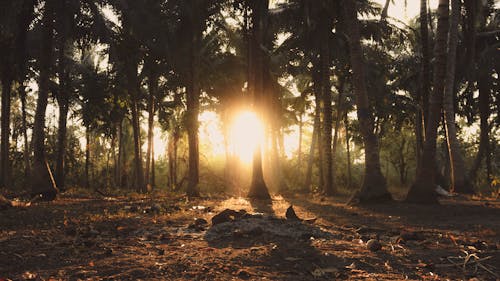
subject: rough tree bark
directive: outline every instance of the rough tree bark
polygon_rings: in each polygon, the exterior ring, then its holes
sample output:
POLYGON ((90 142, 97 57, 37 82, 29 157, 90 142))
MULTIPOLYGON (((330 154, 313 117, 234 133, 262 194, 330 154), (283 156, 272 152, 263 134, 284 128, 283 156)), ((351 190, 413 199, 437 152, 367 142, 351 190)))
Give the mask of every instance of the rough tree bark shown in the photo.
POLYGON ((45 149, 45 116, 48 100, 50 69, 53 51, 53 29, 54 7, 52 2, 48 1, 45 5, 42 21, 42 37, 40 57, 39 91, 38 96, 35 114, 33 132, 33 144, 34 156, 31 175, 31 185, 32 195, 41 195, 43 200, 53 200, 57 194, 58 190, 49 166, 46 160, 45 149))
POLYGON ((438 10, 438 24, 434 49, 435 56, 434 73, 434 88, 430 100, 429 115, 426 127, 426 137, 423 151, 422 160, 418 169, 415 181, 410 188, 406 200, 408 202, 426 204, 438 204, 437 193, 435 192, 436 182, 436 149, 437 131, 440 121, 443 98, 444 84, 446 73, 447 38, 449 26, 449 0, 440 0, 438 10))
POLYGON ((350 57, 351 67, 353 71, 352 82, 356 96, 357 113, 361 134, 363 138, 365 154, 365 169, 363 183, 360 190, 351 198, 351 202, 365 203, 386 201, 393 200, 387 189, 386 181, 381 171, 378 139, 374 132, 374 127, 372 111, 369 104, 368 97, 363 59, 363 54, 361 46, 359 24, 357 17, 356 1, 344 1, 345 20, 347 24, 348 29, 350 57))
POLYGON ((330 57, 329 40, 331 32, 332 24, 327 12, 325 11, 321 12, 320 26, 322 37, 320 48, 320 63, 321 87, 323 107, 323 122, 322 143, 323 167, 322 165, 324 180, 324 191, 326 195, 331 196, 335 194, 336 190, 334 185, 332 163, 333 163, 332 148, 332 99, 330 79, 330 57))
MULTIPOLYGON (((253 97, 254 105, 254 109, 260 117, 264 114, 261 113, 264 108, 264 99, 263 95, 265 91, 264 86, 264 76, 266 71, 264 61, 264 54, 262 47, 265 37, 264 35, 267 24, 267 19, 269 0, 255 0, 251 2, 252 10, 252 25, 249 48, 250 48, 249 69, 249 90, 253 97)), ((270 199, 270 197, 267 186, 264 180, 262 165, 262 155, 261 144, 257 144, 253 157, 252 174, 252 178, 248 196, 249 198, 262 199, 270 199)))
POLYGON ((451 190, 462 193, 473 194, 473 189, 471 183, 469 180, 457 135, 455 119, 454 100, 456 57, 458 41, 458 24, 461 8, 459 0, 451 0, 451 18, 448 45, 448 49, 447 68, 443 103, 444 115, 448 153, 450 162, 451 186, 451 190))

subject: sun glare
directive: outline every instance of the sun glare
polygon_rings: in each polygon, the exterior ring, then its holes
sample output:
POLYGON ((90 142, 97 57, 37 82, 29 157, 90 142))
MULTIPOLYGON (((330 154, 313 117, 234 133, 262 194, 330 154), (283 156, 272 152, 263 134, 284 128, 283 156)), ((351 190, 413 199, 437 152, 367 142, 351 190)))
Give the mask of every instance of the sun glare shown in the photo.
POLYGON ((261 145, 264 137, 264 128, 262 122, 254 112, 248 111, 243 111, 237 114, 232 123, 230 128, 231 136, 231 152, 236 156, 244 163, 249 164, 252 160, 254 151, 259 143, 261 145))

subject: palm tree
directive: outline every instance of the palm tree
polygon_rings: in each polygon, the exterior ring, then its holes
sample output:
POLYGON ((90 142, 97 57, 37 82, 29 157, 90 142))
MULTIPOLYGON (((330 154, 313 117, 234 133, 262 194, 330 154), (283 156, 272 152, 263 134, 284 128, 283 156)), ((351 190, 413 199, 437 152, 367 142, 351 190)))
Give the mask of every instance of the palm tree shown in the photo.
MULTIPOLYGON (((262 49, 264 41, 267 23, 269 0, 252 0, 249 4, 252 9, 252 25, 249 46, 249 74, 248 81, 249 89, 254 101, 254 110, 261 115, 264 108, 264 76, 266 72, 264 60, 265 55, 262 49)), ((254 152, 252 170, 252 179, 248 195, 249 198, 266 199, 271 199, 263 175, 261 146, 259 143, 254 152)))
POLYGON ((454 99, 455 79, 456 53, 458 41, 458 24, 461 7, 459 0, 451 0, 451 6, 452 12, 448 44, 447 69, 443 105, 446 128, 446 133, 448 145, 448 154, 450 159, 451 185, 451 189, 457 192, 468 193, 473 193, 472 185, 469 181, 463 157, 460 149, 460 145, 457 136, 455 121, 454 99))
POLYGON ((374 132, 374 126, 372 112, 369 104, 368 99, 363 61, 363 55, 361 47, 359 25, 357 17, 356 1, 344 1, 344 19, 348 29, 350 57, 351 67, 353 71, 352 82, 356 96, 357 113, 361 134, 363 138, 365 153, 365 171, 363 183, 360 190, 354 196, 351 201, 358 201, 362 203, 386 201, 393 199, 387 189, 386 180, 382 174, 380 165, 379 148, 378 139, 374 132))
POLYGON ((437 129, 440 121, 443 98, 444 84, 446 73, 447 38, 449 26, 449 0, 440 0, 438 8, 438 23, 436 35, 436 40, 434 49, 435 57, 433 82, 434 86, 432 94, 430 97, 430 103, 428 121, 426 127, 426 135, 423 152, 422 159, 419 164, 415 181, 410 188, 406 199, 408 202, 429 204, 438 203, 437 196, 435 190, 436 166, 435 168, 436 158, 436 151, 437 129))
POLYGON ((57 187, 46 159, 44 142, 45 140, 45 115, 48 101, 48 97, 52 58, 53 54, 53 40, 54 20, 55 3, 51 1, 46 1, 44 8, 42 22, 42 38, 39 61, 40 62, 39 89, 33 131, 33 142, 34 156, 31 177, 31 186, 33 195, 41 195, 44 200, 53 200, 58 192, 57 187))

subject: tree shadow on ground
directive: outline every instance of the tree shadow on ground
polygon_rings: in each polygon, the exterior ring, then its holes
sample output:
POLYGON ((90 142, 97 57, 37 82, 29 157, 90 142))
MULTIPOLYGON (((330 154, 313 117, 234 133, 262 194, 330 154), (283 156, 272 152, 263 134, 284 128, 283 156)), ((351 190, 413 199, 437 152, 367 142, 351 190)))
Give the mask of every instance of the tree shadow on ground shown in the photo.
MULTIPOLYGON (((478 239, 485 239, 489 245, 496 245, 500 228, 500 222, 496 219, 500 214, 500 205, 492 206, 493 202, 485 205, 467 201, 463 202, 459 200, 442 200, 441 205, 425 206, 405 203, 397 201, 385 204, 375 204, 360 206, 352 206, 344 204, 338 199, 321 198, 311 199, 286 196, 286 200, 297 206, 299 217, 303 212, 311 213, 320 218, 321 223, 328 229, 338 229, 345 234, 345 238, 352 237, 360 237, 364 240, 379 237, 385 248, 381 251, 374 253, 367 252, 366 258, 369 264, 378 264, 379 266, 369 267, 367 271, 371 273, 375 273, 385 269, 384 261, 391 265, 392 271, 402 274, 414 273, 418 271, 414 266, 423 262, 428 264, 443 263, 442 257, 457 256, 461 255, 459 247, 469 245, 478 239), (405 232, 413 232, 421 235, 422 241, 411 241, 407 244, 399 245, 397 239, 405 232), (451 232, 453 237, 449 239, 451 232)), ((492 255, 492 265, 500 258, 498 250, 490 250, 479 255, 492 255)), ((442 269, 439 273, 452 279, 459 277, 460 273, 442 269)))

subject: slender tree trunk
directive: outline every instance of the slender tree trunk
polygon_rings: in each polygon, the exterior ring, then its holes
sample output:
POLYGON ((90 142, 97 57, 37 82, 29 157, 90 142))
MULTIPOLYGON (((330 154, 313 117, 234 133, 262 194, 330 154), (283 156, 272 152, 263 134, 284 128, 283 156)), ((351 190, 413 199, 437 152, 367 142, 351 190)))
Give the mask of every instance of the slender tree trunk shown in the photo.
POLYGON ((443 98, 444 83, 446 74, 446 64, 447 40, 449 21, 449 0, 440 0, 438 10, 438 24, 436 36, 435 51, 434 78, 434 87, 430 100, 429 115, 426 127, 426 137, 421 164, 417 171, 417 175, 415 181, 411 187, 407 196, 406 201, 414 203, 433 204, 438 203, 437 196, 435 191, 436 181, 436 151, 437 129, 440 121, 443 98))
POLYGON ((11 76, 10 72, 2 75, 7 78, 2 79, 2 87, 1 106, 2 104, 1 113, 1 129, 0 170, 0 188, 4 187, 8 187, 11 185, 9 177, 9 149, 10 145, 9 141, 10 127, 10 117, 11 97, 12 79, 7 76, 11 76))
POLYGON ((123 154, 123 120, 124 119, 120 120, 117 126, 118 142, 118 155, 116 164, 116 171, 115 169, 116 174, 116 178, 115 180, 117 184, 120 188, 123 188, 122 181, 122 174, 123 154))
POLYGON ((316 111, 315 113, 313 126, 313 130, 311 142, 308 159, 308 163, 306 171, 305 181, 303 189, 305 193, 305 191, 310 191, 312 190, 311 186, 312 182, 312 174, 314 159, 315 149, 316 151, 315 146, 316 146, 318 141, 319 121, 319 111, 316 111))
MULTIPOLYGON (((249 78, 249 89, 254 101, 254 109, 260 117, 265 107, 263 95, 265 91, 264 86, 264 77, 269 69, 265 69, 264 58, 265 55, 262 49, 267 25, 267 19, 269 0, 255 0, 249 5, 252 5, 252 32, 250 40, 250 53, 249 64, 251 74, 249 78)), ((262 154, 261 145, 259 142, 254 152, 252 170, 252 179, 249 192, 247 197, 259 199, 271 199, 264 179, 262 167, 262 154)))
POLYGON ((151 150, 151 188, 154 190, 156 187, 155 178, 156 180, 155 173, 155 154, 154 145, 153 143, 151 150))
MULTIPOLYGON (((67 123, 68 107, 68 101, 62 101, 59 105, 59 110, 58 133, 58 142, 57 146, 56 167, 56 182, 60 190, 65 191, 65 161, 64 163, 66 148, 67 123)), ((66 98, 61 97, 62 100, 66 98)))
POLYGON ((90 189, 90 175, 91 155, 90 149, 91 145, 91 138, 90 129, 87 125, 86 130, 86 141, 85 160, 85 187, 86 189, 90 189))
POLYGON ((348 116, 348 112, 346 109, 344 116, 344 123, 345 131, 346 145, 347 163, 347 167, 348 175, 347 184, 349 188, 352 187, 352 177, 351 164, 350 149, 350 145, 349 126, 348 116))
POLYGON ((151 72, 149 79, 149 93, 147 109, 148 109, 148 143, 146 157, 146 163, 145 176, 146 184, 151 185, 150 169, 152 161, 153 140, 154 120, 154 115, 155 109, 154 100, 157 93, 157 86, 158 80, 157 76, 154 72, 154 70, 151 70, 152 74, 151 72))
POLYGON ((482 160, 489 152, 489 136, 490 128, 488 120, 491 114, 490 109, 490 95, 491 87, 490 80, 487 73, 480 72, 478 76, 479 103, 480 127, 480 139, 478 151, 473 164, 470 171, 470 177, 471 182, 476 182, 478 172, 481 165, 482 160))
POLYGON ((112 188, 116 188, 117 184, 116 177, 117 157, 116 150, 116 137, 117 139, 116 133, 116 129, 115 131, 116 126, 114 124, 113 129, 114 127, 114 132, 112 133, 111 140, 111 147, 110 151, 113 165, 112 169, 111 177, 113 177, 110 180, 110 185, 112 188))
POLYGON ((56 166, 55 175, 56 183, 60 190, 65 190, 65 161, 67 126, 67 118, 69 107, 69 91, 68 86, 70 82, 69 74, 67 70, 65 53, 66 51, 66 39, 64 35, 59 40, 58 70, 59 86, 57 99, 59 107, 57 145, 56 166))
POLYGON ((24 142, 23 156, 24 162, 24 176, 26 180, 30 178, 30 146, 28 142, 27 125, 26 102, 26 86, 27 72, 28 48, 27 39, 30 25, 32 22, 35 15, 34 11, 36 3, 36 0, 27 0, 23 2, 23 7, 19 17, 19 32, 16 38, 17 71, 19 75, 18 77, 19 83, 18 92, 21 100, 22 122, 22 130, 24 142))
MULTIPOLYGON (((427 125, 429 106, 430 80, 431 82, 430 67, 430 60, 429 33, 428 27, 427 4, 427 0, 421 0, 420 5, 420 30, 421 36, 422 58, 422 64, 421 68, 422 73, 421 90, 421 98, 420 102, 421 108, 421 116, 423 116, 423 131, 421 131, 425 133, 425 129, 427 125)), ((425 138, 425 134, 422 139, 422 145, 425 138)))
POLYGON ((357 113, 361 134, 363 138, 365 154, 365 173, 363 183, 360 190, 352 197, 351 202, 359 201, 361 203, 377 202, 391 200, 393 199, 387 189, 386 181, 381 171, 378 139, 374 132, 374 122, 372 112, 369 103, 364 69, 363 54, 361 47, 359 26, 355 1, 344 1, 345 15, 349 31, 349 40, 350 60, 353 73, 353 82, 356 99, 357 113))
POLYGON ((336 187, 336 163, 337 163, 336 159, 336 155, 338 140, 340 126, 340 122, 342 118, 343 104, 342 105, 344 86, 344 78, 342 75, 340 78, 338 90, 338 98, 336 104, 336 115, 334 131, 332 151, 332 172, 333 176, 332 178, 334 187, 335 185, 336 187))
POLYGON ((298 170, 299 173, 302 177, 302 152, 303 126, 303 112, 301 112, 299 116, 299 134, 298 147, 297 151, 298 159, 297 164, 299 169, 298 170))
POLYGON ((420 0, 420 36, 422 52, 422 60, 420 81, 417 99, 419 106, 416 115, 415 129, 416 133, 416 152, 417 166, 418 168, 421 161, 424 141, 425 141, 425 130, 427 123, 429 103, 430 79, 431 81, 430 72, 430 62, 429 37, 427 7, 427 0, 420 0))
POLYGON ((189 21, 191 36, 191 41, 189 59, 190 63, 188 77, 189 77, 188 84, 186 88, 187 102, 187 119, 186 123, 188 138, 189 153, 188 172, 188 185, 186 193, 190 197, 200 197, 199 185, 199 137, 198 133, 199 125, 198 117, 200 109, 200 76, 199 69, 201 42, 203 29, 201 19, 194 13, 203 7, 200 6, 200 1, 196 1, 192 4, 196 7, 192 8, 194 14, 190 17, 189 21))
POLYGON ((22 117, 22 127, 24 143, 23 153, 24 165, 24 175, 26 179, 28 179, 30 175, 30 146, 28 141, 27 126, 27 122, 26 101, 26 94, 25 87, 24 83, 21 85, 19 90, 20 94, 21 103, 22 117))
POLYGON ((459 0, 451 0, 451 4, 452 13, 450 27, 447 65, 446 82, 444 94, 443 106, 445 118, 446 131, 448 146, 447 145, 451 166, 450 164, 451 180, 451 189, 457 192, 470 194, 474 192, 471 183, 469 182, 468 175, 460 148, 460 146, 456 130, 454 104, 454 94, 456 55, 458 40, 458 23, 461 9, 459 0))
MULTIPOLYGON (((135 189, 139 192, 143 192, 145 188, 143 176, 144 176, 143 171, 142 158, 140 136, 140 127, 138 107, 138 102, 136 97, 136 93, 132 94, 133 97, 132 110, 133 139, 134 143, 134 158, 135 180, 135 189)), ((136 89, 133 90, 136 91, 136 89)))
POLYGON ((323 123, 324 117, 322 113, 323 104, 322 99, 321 85, 320 78, 321 78, 319 68, 319 61, 314 68, 313 66, 314 71, 313 76, 314 92, 316 104, 315 107, 315 112, 317 115, 318 121, 317 126, 317 143, 318 159, 317 163, 318 169, 318 188, 321 192, 325 190, 324 175, 324 168, 323 170, 324 162, 324 156, 322 152, 323 142, 323 123))
POLYGON ((326 195, 331 196, 336 193, 336 189, 334 185, 332 165, 333 161, 332 148, 332 98, 330 80, 330 58, 329 41, 331 30, 331 24, 327 13, 325 11, 322 15, 321 25, 322 27, 322 35, 323 39, 320 48, 321 81, 323 105, 323 129, 322 140, 323 168, 324 184, 325 182, 324 190, 326 195))
POLYGON ((50 69, 52 59, 53 37, 53 14, 54 10, 53 3, 49 1, 45 3, 44 14, 42 20, 42 36, 41 49, 39 61, 40 65, 39 84, 39 90, 35 114, 33 132, 33 145, 34 155, 31 178, 32 195, 41 195, 43 200, 53 200, 58 192, 56 185, 49 166, 46 160, 45 149, 45 117, 48 100, 50 69))

